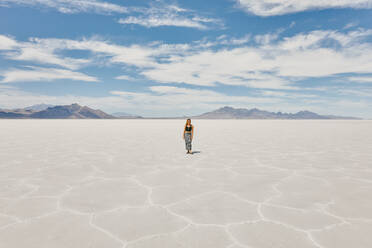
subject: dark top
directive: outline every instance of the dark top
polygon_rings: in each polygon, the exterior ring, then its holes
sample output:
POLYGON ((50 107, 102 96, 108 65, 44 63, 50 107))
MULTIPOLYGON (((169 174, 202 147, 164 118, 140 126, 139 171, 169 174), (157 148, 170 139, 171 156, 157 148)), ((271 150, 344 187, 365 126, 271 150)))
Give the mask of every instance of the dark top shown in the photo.
POLYGON ((185 131, 189 132, 192 131, 192 126, 190 126, 192 125, 188 126, 186 124, 185 131))

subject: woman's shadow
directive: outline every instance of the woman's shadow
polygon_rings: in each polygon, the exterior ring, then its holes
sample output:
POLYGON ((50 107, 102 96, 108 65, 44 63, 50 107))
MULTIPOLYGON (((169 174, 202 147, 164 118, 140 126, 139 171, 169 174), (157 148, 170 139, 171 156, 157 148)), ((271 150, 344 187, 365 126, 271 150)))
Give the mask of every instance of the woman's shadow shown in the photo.
POLYGON ((201 151, 192 151, 191 154, 194 154, 201 153, 201 151))

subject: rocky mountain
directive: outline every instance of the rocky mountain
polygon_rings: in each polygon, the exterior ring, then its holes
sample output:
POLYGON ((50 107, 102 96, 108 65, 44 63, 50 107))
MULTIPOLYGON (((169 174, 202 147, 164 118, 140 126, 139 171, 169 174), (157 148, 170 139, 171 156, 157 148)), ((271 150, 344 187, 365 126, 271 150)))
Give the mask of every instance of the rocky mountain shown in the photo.
POLYGON ((24 117, 24 115, 19 113, 11 112, 10 112, 7 110, 0 109, 0 118, 11 119, 25 118, 24 117))
POLYGON ((21 118, 28 118, 26 117, 33 113, 35 112, 31 110, 21 109, 0 109, 0 118, 16 119, 21 118))
POLYGON ((271 112, 254 108, 253 109, 235 108, 226 106, 216 110, 192 117, 199 119, 360 119, 353 117, 347 117, 327 115, 320 115, 316 113, 308 111, 302 111, 292 114, 294 113, 271 112))
POLYGON ((47 107, 46 109, 39 111, 32 110, 32 108, 28 108, 11 110, 0 110, 0 118, 26 118, 49 119, 111 119, 115 118, 115 117, 104 112, 99 110, 92 109, 86 106, 81 106, 78 104, 70 104, 72 105, 55 106, 51 107, 47 107))
POLYGON ((34 105, 24 108, 24 110, 39 111, 41 111, 47 109, 49 107, 53 107, 56 105, 44 104, 37 104, 35 105, 34 105))
POLYGON ((115 118, 115 117, 104 112, 100 110, 98 110, 92 109, 86 106, 81 106, 77 104, 73 104, 69 105, 49 107, 44 110, 36 112, 30 115, 31 118, 55 119, 110 119, 115 118))

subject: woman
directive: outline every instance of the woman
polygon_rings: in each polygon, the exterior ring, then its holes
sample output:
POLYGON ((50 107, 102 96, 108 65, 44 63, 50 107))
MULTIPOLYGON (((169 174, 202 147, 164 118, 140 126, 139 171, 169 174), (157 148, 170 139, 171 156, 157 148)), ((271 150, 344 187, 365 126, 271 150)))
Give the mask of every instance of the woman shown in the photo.
POLYGON ((185 141, 186 148, 187 152, 187 154, 192 154, 192 147, 191 143, 193 138, 194 131, 194 127, 191 123, 191 119, 187 119, 184 130, 183 134, 183 138, 185 141))

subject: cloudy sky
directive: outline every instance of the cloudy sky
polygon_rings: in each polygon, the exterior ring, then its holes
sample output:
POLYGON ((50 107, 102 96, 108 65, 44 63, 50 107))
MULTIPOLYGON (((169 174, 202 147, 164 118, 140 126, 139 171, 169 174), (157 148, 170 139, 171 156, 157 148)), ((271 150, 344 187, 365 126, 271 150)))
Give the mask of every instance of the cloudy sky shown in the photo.
POLYGON ((177 116, 197 114, 224 106, 251 108, 255 107, 273 111, 292 112, 308 110, 324 114, 333 114, 372 118, 372 0, 152 0, 0 0, 0 108, 10 108, 23 107, 41 103, 52 104, 66 104, 77 103, 104 110, 109 113, 120 111, 147 116, 177 116))

